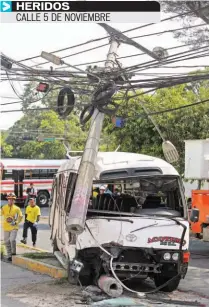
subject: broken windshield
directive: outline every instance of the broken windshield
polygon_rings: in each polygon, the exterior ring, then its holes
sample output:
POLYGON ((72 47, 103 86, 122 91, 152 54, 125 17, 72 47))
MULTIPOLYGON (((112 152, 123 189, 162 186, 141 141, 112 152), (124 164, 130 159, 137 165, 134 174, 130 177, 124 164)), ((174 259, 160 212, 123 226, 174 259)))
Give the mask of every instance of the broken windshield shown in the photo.
POLYGON ((141 176, 138 178, 126 178, 118 180, 111 180, 107 182, 99 181, 94 182, 94 187, 89 206, 89 212, 101 212, 111 214, 137 214, 146 214, 183 216, 183 200, 180 191, 179 178, 176 176, 167 176, 158 175, 154 176, 141 176))

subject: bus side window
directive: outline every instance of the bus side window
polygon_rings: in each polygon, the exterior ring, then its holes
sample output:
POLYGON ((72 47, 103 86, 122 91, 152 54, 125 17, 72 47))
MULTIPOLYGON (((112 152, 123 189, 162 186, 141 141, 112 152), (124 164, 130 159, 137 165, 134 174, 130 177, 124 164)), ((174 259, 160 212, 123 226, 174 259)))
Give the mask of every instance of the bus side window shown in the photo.
POLYGON ((39 171, 41 170, 37 169, 33 169, 32 172, 32 178, 35 179, 40 179, 39 171))
POLYGON ((6 180, 13 180, 13 177, 12 170, 4 170, 3 173, 3 178, 1 179, 6 180))
POLYGON ((40 179, 47 178, 48 176, 48 172, 47 171, 49 170, 45 169, 40 169, 40 179))
POLYGON ((48 169, 48 177, 49 179, 53 179, 55 174, 57 173, 57 169, 48 169))
POLYGON ((31 179, 32 177, 32 171, 30 170, 24 170, 24 179, 31 179))

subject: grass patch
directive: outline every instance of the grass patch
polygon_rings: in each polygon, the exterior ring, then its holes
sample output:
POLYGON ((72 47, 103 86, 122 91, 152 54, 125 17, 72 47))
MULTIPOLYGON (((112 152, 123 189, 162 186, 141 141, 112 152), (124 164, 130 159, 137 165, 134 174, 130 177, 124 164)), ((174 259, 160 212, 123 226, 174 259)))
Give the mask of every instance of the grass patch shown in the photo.
POLYGON ((23 257, 36 260, 47 259, 56 259, 56 257, 51 253, 26 253, 22 255, 23 257))

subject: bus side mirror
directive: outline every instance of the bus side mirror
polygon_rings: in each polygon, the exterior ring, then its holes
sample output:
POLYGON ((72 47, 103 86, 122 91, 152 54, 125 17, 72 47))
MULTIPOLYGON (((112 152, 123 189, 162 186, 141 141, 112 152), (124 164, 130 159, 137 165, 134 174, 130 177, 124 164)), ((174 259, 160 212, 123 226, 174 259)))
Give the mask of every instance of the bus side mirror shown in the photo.
POLYGON ((195 223, 199 221, 199 212, 200 214, 199 209, 195 208, 193 208, 191 212, 190 219, 191 222, 195 223))

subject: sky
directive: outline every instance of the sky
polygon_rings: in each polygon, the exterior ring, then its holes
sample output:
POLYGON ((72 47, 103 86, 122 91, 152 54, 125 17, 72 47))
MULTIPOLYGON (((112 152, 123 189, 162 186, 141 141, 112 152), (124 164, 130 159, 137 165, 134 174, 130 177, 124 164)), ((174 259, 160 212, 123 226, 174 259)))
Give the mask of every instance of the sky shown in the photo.
MULTIPOLYGON (((36 23, 32 24, 1 24, 1 31, 0 50, 8 56, 18 61, 31 56, 40 55, 42 51, 51 52, 55 50, 74 45, 106 35, 105 29, 96 24, 65 23, 59 24, 41 24, 36 23)), ((171 33, 164 33, 163 35, 134 39, 138 42, 151 50, 156 46, 160 46, 166 49, 172 47, 183 44, 182 42, 175 39, 171 33)), ((108 46, 78 55, 69 57, 66 61, 72 65, 100 60, 105 60, 108 52, 108 46)), ((131 37, 181 27, 181 22, 163 22, 127 33, 127 36, 131 37)), ((6 81, 0 83, 0 94, 1 104, 9 102, 18 101, 19 99, 13 91, 9 83, 6 81)), ((13 125, 22 116, 22 112, 16 112, 12 113, 2 113, 0 116, 0 129, 7 129, 13 125)), ((123 67, 129 66, 145 62, 150 60, 149 56, 145 55, 126 59, 120 61, 123 67)), ((181 68, 176 69, 170 68, 165 69, 161 68, 144 72, 146 73, 168 73, 170 74, 188 72, 193 69, 181 68)), ((107 39, 99 42, 89 44, 83 47, 75 48, 62 52, 56 54, 62 56, 69 55, 78 51, 97 46, 107 42, 107 39)), ((123 56, 140 53, 142 52, 134 47, 122 44, 118 50, 118 56, 123 56)), ((196 60, 191 60, 183 62, 178 62, 177 65, 203 65, 208 63, 208 57, 196 60)), ((116 23, 118 24, 109 24, 117 29, 122 31, 136 27, 141 24, 116 23)), ((12 104, 14 105, 1 106, 1 111, 8 110, 21 109, 21 104, 12 104)), ((23 85, 19 82, 14 82, 15 88, 21 96, 23 92, 23 85)), ((39 58, 32 61, 23 62, 30 66, 44 61, 39 58)), ((183 51, 188 50, 188 47, 170 51, 169 55, 183 51)), ((47 64, 41 68, 49 68, 52 64, 47 64)), ((160 18, 165 18, 164 13, 160 18)), ((197 23, 203 23, 199 19, 197 23)), ((80 67, 85 69, 86 65, 80 67)))

